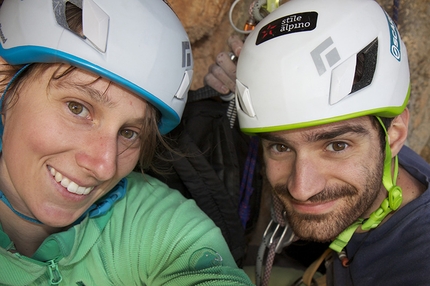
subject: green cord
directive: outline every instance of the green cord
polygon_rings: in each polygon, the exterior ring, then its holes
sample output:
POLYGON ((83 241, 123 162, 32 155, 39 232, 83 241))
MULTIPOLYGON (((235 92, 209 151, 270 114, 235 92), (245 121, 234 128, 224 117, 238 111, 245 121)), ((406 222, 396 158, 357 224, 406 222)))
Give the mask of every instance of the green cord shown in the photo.
POLYGON ((370 215, 368 219, 360 218, 350 226, 338 235, 338 237, 331 243, 329 247, 338 253, 340 253, 348 243, 357 228, 361 225, 362 230, 369 230, 377 227, 390 212, 398 209, 402 202, 402 189, 398 186, 396 184, 398 173, 398 159, 397 154, 394 158, 394 173, 392 177, 391 173, 392 165, 391 152, 388 133, 379 116, 376 116, 382 127, 385 133, 385 138, 386 142, 385 147, 385 154, 383 175, 382 182, 388 193, 388 197, 384 199, 379 208, 370 215))

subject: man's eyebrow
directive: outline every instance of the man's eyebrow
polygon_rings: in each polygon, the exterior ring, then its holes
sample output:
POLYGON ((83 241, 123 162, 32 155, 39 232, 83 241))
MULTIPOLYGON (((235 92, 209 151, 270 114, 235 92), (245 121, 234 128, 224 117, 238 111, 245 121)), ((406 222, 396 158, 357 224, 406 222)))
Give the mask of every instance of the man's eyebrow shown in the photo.
MULTIPOLYGON (((309 142, 314 142, 333 139, 338 137, 349 133, 353 133, 359 135, 366 135, 370 133, 369 130, 360 125, 348 125, 344 126, 333 127, 331 130, 314 131, 308 132, 304 132, 303 137, 309 142)), ((262 133, 258 135, 261 139, 274 142, 286 142, 287 140, 282 136, 278 135, 274 133, 262 133)))
POLYGON ((286 140, 281 136, 277 136, 276 134, 270 133, 261 133, 257 135, 261 139, 274 142, 283 142, 286 140))
POLYGON ((311 142, 315 142, 324 140, 328 140, 333 139, 346 134, 351 133, 359 135, 365 135, 369 134, 369 130, 360 125, 344 125, 346 126, 342 126, 334 127, 333 130, 326 131, 320 132, 312 132, 308 134, 305 135, 307 141, 311 142))

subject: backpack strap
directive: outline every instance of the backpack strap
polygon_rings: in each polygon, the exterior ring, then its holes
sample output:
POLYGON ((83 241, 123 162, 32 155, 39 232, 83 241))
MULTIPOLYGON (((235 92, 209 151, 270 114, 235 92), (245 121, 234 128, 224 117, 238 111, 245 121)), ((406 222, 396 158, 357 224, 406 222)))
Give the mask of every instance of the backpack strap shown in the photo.
POLYGON ((324 253, 307 268, 304 273, 302 279, 302 283, 308 286, 314 285, 313 283, 315 281, 318 286, 326 286, 326 275, 324 275, 315 279, 313 278, 318 269, 323 262, 328 257, 332 254, 332 251, 329 247, 324 253))

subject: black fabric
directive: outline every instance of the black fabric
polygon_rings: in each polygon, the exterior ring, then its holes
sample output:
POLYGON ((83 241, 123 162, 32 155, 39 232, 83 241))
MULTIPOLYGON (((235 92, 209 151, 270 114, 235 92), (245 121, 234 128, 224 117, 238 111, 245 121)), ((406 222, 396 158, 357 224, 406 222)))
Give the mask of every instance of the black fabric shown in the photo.
POLYGON ((212 99, 216 98, 221 95, 218 92, 212 88, 208 86, 205 86, 201 88, 196 90, 190 90, 188 94, 187 104, 189 105, 192 102, 194 102, 206 99, 212 99))
MULTIPOLYGON (((246 247, 245 236, 246 228, 242 227, 239 216, 240 183, 248 150, 249 137, 240 132, 237 121, 234 128, 230 128, 230 123, 226 114, 229 103, 214 99, 216 92, 206 87, 201 90, 202 94, 193 92, 185 109, 180 125, 167 135, 171 140, 171 147, 180 153, 170 152, 163 156, 174 158, 164 166, 172 170, 162 176, 153 174, 172 188, 179 190, 184 196, 195 200, 197 204, 215 223, 220 229, 236 261, 240 266, 244 256, 246 247)), ((252 228, 258 217, 258 213, 261 190, 261 177, 259 171, 259 164, 254 176, 254 191, 251 201, 251 217, 247 225, 248 230, 252 228)))

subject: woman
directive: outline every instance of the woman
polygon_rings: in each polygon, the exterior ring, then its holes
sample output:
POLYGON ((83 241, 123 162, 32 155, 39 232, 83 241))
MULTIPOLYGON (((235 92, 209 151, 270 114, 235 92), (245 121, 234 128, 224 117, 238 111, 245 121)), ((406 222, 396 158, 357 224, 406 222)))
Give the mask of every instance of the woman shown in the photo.
POLYGON ((39 0, 23 1, 5 0, 0 10, 0 87, 2 94, 2 151, 0 159, 0 284, 13 285, 197 285, 251 285, 245 274, 236 266, 219 231, 195 204, 150 176, 132 172, 136 165, 149 169, 161 134, 169 131, 179 123, 192 75, 191 53, 187 36, 176 16, 163 1, 122 0, 96 1, 39 0))

